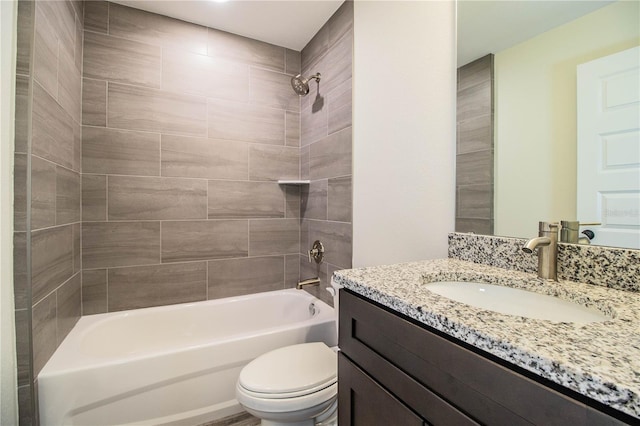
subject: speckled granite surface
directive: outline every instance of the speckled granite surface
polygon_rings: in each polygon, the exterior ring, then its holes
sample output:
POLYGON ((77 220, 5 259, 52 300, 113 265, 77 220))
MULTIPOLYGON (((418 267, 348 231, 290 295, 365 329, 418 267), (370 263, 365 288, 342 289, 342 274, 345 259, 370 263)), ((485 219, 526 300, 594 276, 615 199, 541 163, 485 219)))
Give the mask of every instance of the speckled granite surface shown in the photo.
POLYGON ((536 272, 538 263, 536 250, 533 254, 524 253, 521 249, 527 239, 480 235, 468 233, 452 233, 448 235, 448 257, 501 268, 525 272, 536 272))
MULTIPOLYGON (((588 245, 580 245, 559 243, 558 248, 558 279, 580 282, 636 292, 640 292, 640 250, 626 249, 588 245)), ((449 258, 453 258, 513 270, 536 273, 537 269, 537 254, 525 254, 521 249, 527 239, 480 235, 464 233, 451 233, 449 237, 449 258)))
POLYGON ((561 278, 568 280, 593 284, 630 291, 640 292, 640 250, 623 249, 617 248, 586 245, 558 244, 558 273, 561 278))
POLYGON ((582 283, 567 281, 554 282, 537 278, 535 274, 505 269, 453 259, 441 259, 426 261, 339 271, 334 272, 334 279, 346 288, 532 372, 640 419, 640 293, 624 291, 582 283), (486 311, 439 296, 426 288, 425 283, 444 280, 477 281, 520 288, 555 296, 595 308, 612 317, 609 321, 584 325, 537 320, 486 311))

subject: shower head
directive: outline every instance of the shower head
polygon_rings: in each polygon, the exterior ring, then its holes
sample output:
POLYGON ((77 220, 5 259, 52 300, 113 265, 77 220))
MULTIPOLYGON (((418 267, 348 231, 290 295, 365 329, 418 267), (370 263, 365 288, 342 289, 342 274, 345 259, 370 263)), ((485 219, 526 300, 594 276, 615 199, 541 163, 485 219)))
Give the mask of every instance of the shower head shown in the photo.
POLYGON ((300 74, 299 74, 291 78, 291 84, 294 92, 300 96, 306 96, 309 92, 309 81, 314 79, 319 82, 321 78, 321 73, 317 73, 307 79, 300 74))

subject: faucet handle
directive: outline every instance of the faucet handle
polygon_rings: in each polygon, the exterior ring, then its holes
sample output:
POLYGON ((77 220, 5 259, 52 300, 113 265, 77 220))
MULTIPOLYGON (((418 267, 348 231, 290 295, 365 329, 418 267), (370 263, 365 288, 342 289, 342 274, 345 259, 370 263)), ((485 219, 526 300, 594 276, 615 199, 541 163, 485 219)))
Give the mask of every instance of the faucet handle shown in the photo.
POLYGON ((313 259, 318 264, 322 262, 324 254, 324 248, 322 243, 318 240, 317 240, 313 243, 312 247, 308 252, 308 259, 311 264, 312 260, 313 259))
POLYGON ((544 233, 553 232, 557 232, 560 226, 561 225, 557 222, 546 222, 540 221, 539 224, 539 232, 546 232, 544 233))
POLYGON ((561 227, 564 229, 568 229, 578 231, 580 226, 598 226, 602 224, 598 222, 588 222, 570 221, 562 220, 561 223, 561 227))
MULTIPOLYGON (((568 221, 564 220, 560 222, 562 227, 561 232, 561 242, 571 243, 575 244, 584 243, 588 243, 579 234, 580 226, 597 226, 602 224, 593 222, 589 223, 582 223, 578 221, 568 221)), ((587 231, 591 233, 592 237, 587 238, 588 242, 593 237, 593 232, 586 229, 583 233, 587 231)))

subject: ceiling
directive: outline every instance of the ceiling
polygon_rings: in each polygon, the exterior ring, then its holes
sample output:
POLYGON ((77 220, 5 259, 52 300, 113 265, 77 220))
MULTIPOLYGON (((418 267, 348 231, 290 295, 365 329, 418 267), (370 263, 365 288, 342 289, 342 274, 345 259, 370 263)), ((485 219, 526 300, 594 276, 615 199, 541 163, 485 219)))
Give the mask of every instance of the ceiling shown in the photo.
MULTIPOLYGON (((345 0, 231 0, 222 2, 214 0, 116 0, 117 3, 203 25, 299 51, 304 47, 345 0)), ((593 0, 537 0, 513 1, 459 0, 457 13, 458 25, 458 67, 489 53, 495 53, 584 15, 613 2, 593 0)))
POLYGON ((299 51, 304 47, 345 0, 288 0, 282 1, 260 0, 234 0, 223 2, 212 0, 116 0, 117 3, 225 31, 299 51))
POLYGON ((613 2, 609 1, 582 0, 560 1, 531 0, 527 1, 504 1, 460 0, 457 7, 458 30, 458 66, 464 65, 489 53, 495 53, 515 45, 544 32, 580 17, 613 2))

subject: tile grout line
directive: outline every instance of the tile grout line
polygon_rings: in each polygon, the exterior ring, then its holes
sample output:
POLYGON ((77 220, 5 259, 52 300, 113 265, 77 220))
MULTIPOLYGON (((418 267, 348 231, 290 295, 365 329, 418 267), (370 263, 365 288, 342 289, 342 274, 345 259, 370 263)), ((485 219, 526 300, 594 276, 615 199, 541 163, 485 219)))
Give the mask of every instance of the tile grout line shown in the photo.
POLYGON ((164 55, 166 47, 161 45, 160 50, 160 82, 159 86, 161 90, 167 90, 163 87, 165 86, 164 81, 164 55))
MULTIPOLYGON (((135 264, 131 265, 102 266, 85 269, 85 271, 117 270, 121 269, 138 268, 150 267, 173 266, 187 264, 201 263, 205 262, 216 261, 221 261, 237 259, 245 259, 248 257, 244 256, 245 257, 229 257, 211 258, 191 260, 184 260, 160 263, 135 264)), ((273 255, 266 255, 254 256, 257 257, 275 257, 280 255, 277 254, 273 255)))
POLYGON ((105 302, 105 306, 106 312, 110 312, 109 299, 109 268, 105 268, 105 295, 106 299, 105 302))
MULTIPOLYGON (((207 131, 207 135, 198 135, 191 133, 175 132, 164 130, 155 130, 137 129, 109 126, 108 124, 104 126, 92 124, 87 124, 77 123, 82 127, 95 128, 93 129, 108 130, 118 132, 138 133, 169 136, 199 140, 197 139, 211 140, 219 142, 225 142, 252 144, 264 146, 296 148, 296 146, 292 146, 286 145, 285 140, 281 143, 263 142, 259 140, 251 139, 232 139, 221 137, 210 136, 207 131)), ((287 112, 287 111, 275 109, 275 111, 283 112, 287 112)), ((331 134, 333 135, 345 129, 342 129, 331 134)), ((114 82, 105 81, 108 84, 114 82)), ((95 80, 98 81, 103 81, 105 80, 95 80)))
POLYGON ((159 223, 159 263, 162 264, 163 264, 162 252, 162 240, 163 220, 160 220, 159 223))
POLYGON ((206 189, 206 194, 205 213, 205 219, 208 220, 210 219, 209 214, 210 208, 209 203, 210 205, 210 196, 209 192, 210 186, 209 180, 207 180, 205 181, 206 189))
POLYGON ((109 174, 105 175, 105 193, 104 195, 105 199, 105 203, 104 222, 109 222, 109 213, 108 215, 109 207, 109 174))
POLYGON ((108 1, 107 6, 107 20, 106 24, 107 28, 106 27, 107 33, 107 35, 111 35, 110 32, 110 26, 111 10, 111 5, 108 1))
POLYGON ((110 128, 109 125, 109 119, 108 121, 109 113, 108 115, 109 109, 109 81, 105 79, 105 127, 103 127, 107 129, 110 128))
MULTIPOLYGON (((50 226, 34 229, 33 228, 31 234, 35 233, 39 233, 43 231, 47 231, 52 230, 56 228, 61 228, 69 226, 73 226, 74 223, 79 223, 77 222, 68 222, 70 223, 55 224, 50 226)), ((16 232, 20 232, 22 233, 27 231, 14 231, 16 232)))
POLYGON ((84 49, 85 41, 84 24, 85 8, 83 4, 82 13, 82 21, 78 15, 77 20, 81 22, 80 41, 80 82, 80 108, 79 125, 80 139, 79 143, 80 159, 78 166, 80 182, 80 216, 78 228, 79 230, 79 235, 78 240, 79 246, 78 250, 79 256, 80 288, 80 317, 82 317, 84 310, 84 295, 83 264, 82 260, 83 252, 83 236, 82 230, 84 206, 83 205, 83 177, 82 172, 83 144, 83 129, 82 125, 84 116, 83 105, 83 95, 85 88, 83 74, 84 76, 84 49))
POLYGON ((251 236, 250 238, 251 232, 251 219, 247 219, 247 257, 251 257, 251 236))
POLYGON ((160 134, 157 142, 158 144, 158 154, 159 152, 158 159, 158 177, 164 177, 162 171, 162 134, 160 134))
POLYGON ((78 271, 66 279, 64 280, 54 288, 39 299, 33 306, 34 307, 41 303, 43 301, 54 293, 58 293, 57 292, 60 288, 66 284, 77 275, 81 273, 82 272, 78 271))
POLYGON ((60 335, 58 316, 59 316, 58 301, 58 293, 57 288, 55 291, 54 289, 55 297, 55 317, 54 315, 55 321, 55 344, 56 350, 59 345, 60 335))

